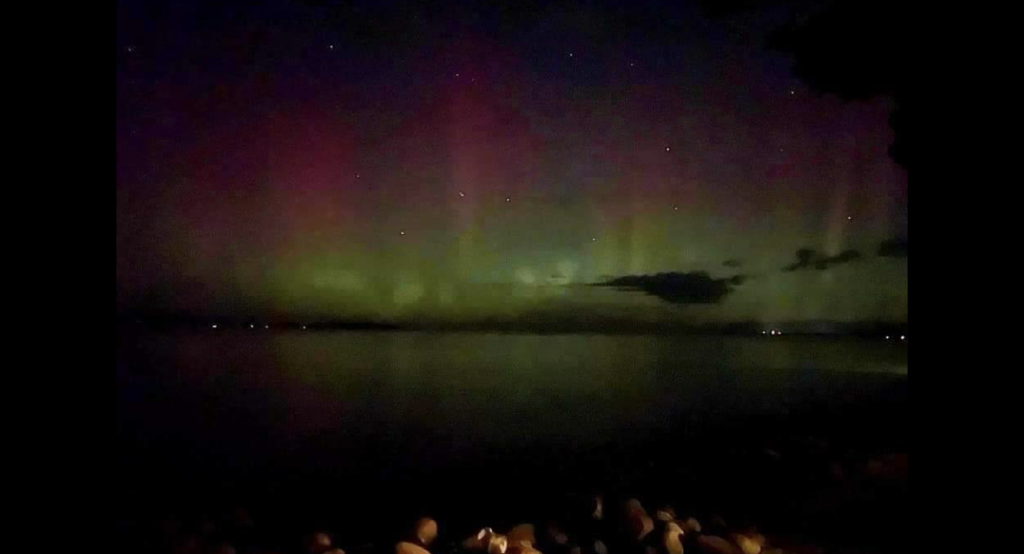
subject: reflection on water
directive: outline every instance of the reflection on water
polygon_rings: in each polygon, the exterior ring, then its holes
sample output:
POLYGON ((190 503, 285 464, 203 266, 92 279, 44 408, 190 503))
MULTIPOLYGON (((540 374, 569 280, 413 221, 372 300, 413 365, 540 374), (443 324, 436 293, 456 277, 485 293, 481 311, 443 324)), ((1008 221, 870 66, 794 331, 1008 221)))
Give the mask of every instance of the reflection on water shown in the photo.
POLYGON ((775 339, 576 335, 559 336, 413 333, 286 333, 267 335, 227 332, 218 334, 150 336, 119 355, 118 418, 152 410, 140 397, 147 389, 159 395, 146 401, 160 403, 162 421, 203 417, 210 428, 235 423, 291 442, 329 431, 354 436, 385 432, 429 432, 456 441, 544 442, 550 440, 592 441, 667 424, 683 413, 735 415, 780 410, 818 381, 828 381, 830 373, 856 372, 907 373, 907 350, 897 345, 852 340, 828 340, 795 337, 775 339))
POLYGON ((568 335, 558 336, 389 332, 344 333, 223 331, 219 332, 118 336, 117 413, 119 492, 130 494, 160 486, 176 491, 199 481, 251 490, 253 482, 277 488, 298 488, 308 483, 368 483, 380 490, 407 490, 412 485, 455 489, 473 470, 494 473, 499 466, 507 477, 535 483, 552 475, 581 476, 598 462, 586 452, 619 452, 594 479, 619 471, 635 444, 735 420, 777 417, 804 401, 855 400, 863 391, 859 383, 903 379, 907 373, 907 347, 892 343, 837 339, 568 335))

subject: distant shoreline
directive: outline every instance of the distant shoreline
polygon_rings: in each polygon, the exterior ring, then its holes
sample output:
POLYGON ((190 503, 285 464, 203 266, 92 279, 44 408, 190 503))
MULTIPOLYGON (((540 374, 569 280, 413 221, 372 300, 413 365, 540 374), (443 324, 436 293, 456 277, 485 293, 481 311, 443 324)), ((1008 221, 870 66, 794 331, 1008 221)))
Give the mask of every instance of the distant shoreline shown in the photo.
POLYGON ((492 320, 457 322, 420 322, 400 323, 376 321, 325 320, 312 318, 308 321, 249 317, 177 315, 128 315, 116 317, 117 329, 136 328, 159 330, 238 330, 345 331, 469 333, 556 335, 563 334, 725 336, 776 339, 788 337, 854 338, 890 340, 896 342, 907 342, 908 324, 879 322, 859 323, 805 322, 773 323, 743 322, 699 325, 653 322, 633 322, 617 320, 569 321, 533 320, 529 319, 496 321, 492 320))

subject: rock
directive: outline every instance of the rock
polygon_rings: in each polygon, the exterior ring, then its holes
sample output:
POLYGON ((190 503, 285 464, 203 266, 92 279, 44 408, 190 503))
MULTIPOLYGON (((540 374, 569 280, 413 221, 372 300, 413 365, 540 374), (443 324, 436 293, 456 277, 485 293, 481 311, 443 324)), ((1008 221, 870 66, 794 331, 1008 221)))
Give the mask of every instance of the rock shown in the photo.
POLYGON ((494 534, 492 528, 485 528, 480 530, 477 534, 463 541, 462 545, 464 549, 474 551, 481 551, 487 548, 490 536, 494 534))
POLYGON ((420 546, 409 542, 398 542, 395 547, 395 554, 430 554, 427 550, 420 546))
POLYGON ((507 537, 503 535, 492 534, 489 538, 487 549, 487 554, 504 554, 507 552, 509 544, 507 537))
POLYGON ((608 549, 603 541, 598 540, 594 542, 593 550, 595 554, 608 554, 608 549))
POLYGON ((693 535, 700 534, 702 531, 702 527, 699 521, 694 518, 688 518, 681 526, 685 533, 693 535))
POLYGON ((662 538, 662 545, 663 549, 666 554, 684 554, 683 539, 685 534, 682 528, 674 522, 669 522, 666 526, 662 538))
POLYGON ((604 513, 603 497, 599 495, 594 498, 594 504, 591 516, 592 519, 599 521, 603 520, 604 513))
POLYGON ((719 516, 715 516, 710 520, 707 531, 708 534, 718 536, 727 536, 729 527, 723 518, 719 516))
POLYGON ((421 545, 428 548, 434 541, 438 534, 438 527, 437 522, 429 518, 422 518, 415 524, 415 534, 416 538, 421 545))
POLYGON ((510 545, 513 546, 527 543, 531 546, 536 545, 537 541, 535 531, 535 527, 531 524, 521 524, 508 531, 507 536, 510 545))
POLYGON ((714 536, 702 536, 698 538, 698 545, 705 554, 743 554, 738 548, 728 541, 722 538, 714 536))
POLYGON ((569 540, 568 536, 558 527, 552 524, 547 527, 547 537, 551 543, 560 546, 564 546, 568 544, 569 540))
POLYGON ((627 526, 630 536, 638 542, 640 542, 652 532, 654 531, 654 520, 647 515, 646 512, 635 512, 628 518, 627 526))
POLYGON ((746 535, 740 534, 733 535, 733 540, 739 547, 743 554, 761 554, 763 544, 760 544, 752 538, 746 535))
POLYGON ((668 522, 676 520, 677 518, 675 511, 669 506, 666 506, 656 511, 655 515, 655 519, 662 522, 668 522))
POLYGON ((463 546, 466 550, 477 551, 485 551, 489 554, 505 554, 509 546, 509 542, 506 536, 497 534, 490 528, 484 528, 475 535, 463 542, 463 546))
POLYGON ((328 534, 320 532, 312 535, 307 542, 308 546, 307 550, 312 554, 323 554, 330 550, 331 550, 333 544, 331 538, 328 534))
POLYGON ((510 544, 508 547, 507 554, 542 554, 534 548, 531 542, 523 540, 516 544, 510 544))
POLYGON ((647 513, 640 502, 635 499, 630 499, 625 506, 625 528, 632 539, 640 542, 654 530, 654 520, 647 513))
POLYGON ((253 520, 248 511, 241 507, 237 507, 231 511, 229 517, 231 525, 238 530, 247 530, 252 529, 255 525, 253 520))
POLYGON ((219 529, 216 523, 211 519, 204 519, 199 525, 200 534, 208 538, 219 534, 219 529))

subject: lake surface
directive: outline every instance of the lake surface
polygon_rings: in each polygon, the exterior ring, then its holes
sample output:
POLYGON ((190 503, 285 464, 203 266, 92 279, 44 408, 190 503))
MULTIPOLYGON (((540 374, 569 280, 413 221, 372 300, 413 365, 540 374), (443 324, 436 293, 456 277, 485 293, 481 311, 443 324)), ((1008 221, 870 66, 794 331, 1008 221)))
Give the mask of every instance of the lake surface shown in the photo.
MULTIPOLYGON (((277 498, 300 503, 304 497, 346 498, 349 504, 385 509, 388 503, 405 502, 410 513, 418 509, 440 510, 478 495, 496 479, 505 487, 585 489, 632 486, 653 463, 636 458, 657 450, 675 465, 686 439, 723 429, 784 425, 810 406, 822 408, 862 405, 890 385, 908 380, 907 346, 892 342, 794 337, 766 338, 374 332, 212 331, 159 333, 119 332, 117 346, 117 473, 115 488, 124 510, 139 503, 176 505, 201 497, 203 503, 221 502, 224 496, 277 498)), ((887 424, 869 420, 853 432, 871 436, 887 424)), ((364 508, 336 508, 352 518, 364 508)))

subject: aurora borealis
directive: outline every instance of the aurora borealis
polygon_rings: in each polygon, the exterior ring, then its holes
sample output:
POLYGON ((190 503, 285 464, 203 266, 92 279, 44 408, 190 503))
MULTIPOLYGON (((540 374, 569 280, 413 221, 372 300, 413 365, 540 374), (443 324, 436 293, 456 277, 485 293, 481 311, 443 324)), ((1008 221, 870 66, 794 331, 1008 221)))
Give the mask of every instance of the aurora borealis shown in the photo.
POLYGON ((116 265, 118 311, 159 310, 212 314, 439 322, 531 319, 693 322, 826 320, 907 322, 907 172, 890 158, 892 99, 881 96, 852 101, 814 91, 793 73, 790 55, 765 47, 769 33, 794 15, 778 7, 717 18, 695 5, 655 2, 309 2, 270 0, 242 4, 117 2, 116 265), (705 273, 731 287, 711 302, 674 302, 635 290, 585 285, 668 272, 705 273))

